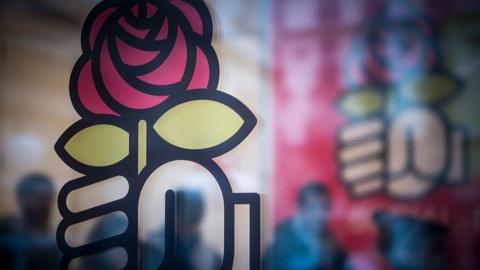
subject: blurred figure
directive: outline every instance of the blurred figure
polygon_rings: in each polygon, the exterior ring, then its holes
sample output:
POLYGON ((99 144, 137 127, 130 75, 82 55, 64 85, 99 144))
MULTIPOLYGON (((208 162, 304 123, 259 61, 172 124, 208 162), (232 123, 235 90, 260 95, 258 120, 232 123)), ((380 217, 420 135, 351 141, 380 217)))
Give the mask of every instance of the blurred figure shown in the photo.
POLYGON ((0 220, 0 260, 2 269, 14 269, 45 270, 58 269, 60 254, 56 244, 54 235, 49 229, 49 222, 51 211, 51 207, 55 197, 55 189, 53 184, 49 177, 43 174, 35 173, 23 177, 19 182, 16 188, 16 194, 17 200, 20 210, 20 216, 7 217, 0 220))
MULTIPOLYGON (((175 262, 178 270, 209 270, 220 269, 222 262, 221 256, 207 243, 203 240, 200 229, 202 220, 205 212, 205 203, 202 195, 199 191, 191 190, 181 190, 175 192, 176 199, 175 226, 175 262)), ((157 270, 164 258, 165 252, 165 235, 165 228, 160 229, 162 230, 152 233, 148 238, 144 246, 144 257, 143 261, 144 269, 149 270, 157 270)))
MULTIPOLYGON (((104 252, 81 258, 79 269, 84 270, 111 269, 109 270, 121 269, 127 264, 127 254, 122 248, 115 248, 114 249, 110 249, 104 252)), ((99 223, 95 224, 88 237, 89 243, 113 236, 123 233, 128 224, 128 220, 125 215, 114 214, 104 218, 99 223)))
POLYGON ((329 215, 331 200, 329 193, 326 187, 318 183, 311 183, 302 188, 298 196, 297 202, 298 208, 297 212, 294 216, 278 226, 275 232, 274 241, 272 245, 267 252, 266 265, 267 269, 278 270, 304 270, 347 269, 346 258, 346 254, 339 246, 328 227, 329 215))
POLYGON ((445 240, 447 232, 445 228, 441 225, 432 221, 425 221, 412 217, 404 215, 395 216, 385 212, 381 211, 374 214, 374 219, 378 228, 378 243, 379 249, 390 267, 395 270, 440 270, 447 269, 445 261, 445 240))

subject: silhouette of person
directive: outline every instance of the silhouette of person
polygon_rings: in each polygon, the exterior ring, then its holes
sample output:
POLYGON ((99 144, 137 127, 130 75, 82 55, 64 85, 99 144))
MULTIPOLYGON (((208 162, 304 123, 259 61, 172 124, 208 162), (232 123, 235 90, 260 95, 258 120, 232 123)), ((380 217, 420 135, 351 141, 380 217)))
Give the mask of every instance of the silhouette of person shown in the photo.
POLYGON ((0 260, 2 265, 2 269, 14 269, 45 270, 58 269, 60 254, 56 244, 54 235, 49 229, 49 222, 51 211, 51 207, 55 197, 55 188, 52 182, 48 176, 38 173, 33 173, 25 176, 21 178, 16 187, 16 194, 17 200, 20 210, 20 216, 5 217, 0 220, 0 260))
MULTIPOLYGON (((127 259, 127 254, 121 248, 114 248, 103 252, 87 256, 82 258, 78 268, 80 270, 113 269, 121 269, 126 265, 127 259)), ((93 227, 88 236, 89 243, 103 239, 107 237, 121 234, 128 225, 128 221, 125 215, 113 214, 103 218, 97 223, 93 227)))
MULTIPOLYGON (((203 196, 198 190, 180 190, 175 192, 176 196, 175 227, 175 263, 178 270, 209 270, 220 269, 222 262, 221 257, 215 249, 202 238, 201 234, 200 227, 205 211, 205 204, 203 196)), ((165 252, 165 230, 163 227, 161 230, 151 233, 144 245, 144 252, 143 265, 145 270, 157 270, 163 260, 165 252)))
POLYGON ((378 228, 378 247, 380 252, 387 262, 390 267, 395 270, 441 270, 446 269, 445 258, 445 239, 447 231, 444 226, 432 221, 426 221, 406 215, 393 215, 383 211, 379 211, 375 213, 373 218, 378 228))
POLYGON ((279 225, 275 231, 273 244, 268 248, 265 260, 265 265, 267 269, 278 270, 297 270, 344 269, 348 268, 346 262, 346 254, 340 247, 333 236, 328 227, 329 215, 331 200, 328 190, 324 185, 317 183, 310 183, 303 187, 298 196, 297 202, 298 208, 294 216, 279 225))

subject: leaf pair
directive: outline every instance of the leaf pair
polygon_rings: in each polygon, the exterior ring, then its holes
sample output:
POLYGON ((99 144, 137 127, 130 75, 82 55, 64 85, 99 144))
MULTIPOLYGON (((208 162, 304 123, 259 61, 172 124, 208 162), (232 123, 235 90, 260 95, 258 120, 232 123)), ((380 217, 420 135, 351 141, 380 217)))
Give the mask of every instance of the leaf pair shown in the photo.
POLYGON ((189 91, 186 95, 166 103, 162 110, 154 112, 159 116, 155 121, 151 119, 146 121, 142 119, 138 119, 138 129, 126 127, 125 123, 132 120, 106 116, 90 121, 83 119, 68 128, 60 138, 55 147, 58 154, 74 169, 81 172, 95 168, 112 166, 131 156, 133 150, 132 143, 136 146, 140 172, 148 161, 146 156, 147 148, 162 142, 180 151, 201 152, 208 156, 213 157, 223 154, 238 145, 251 131, 256 123, 256 119, 249 109, 239 101, 227 94, 219 91, 189 91), (161 138, 150 136, 146 134, 155 134, 161 138), (150 144, 151 140, 156 140, 155 144, 150 144))

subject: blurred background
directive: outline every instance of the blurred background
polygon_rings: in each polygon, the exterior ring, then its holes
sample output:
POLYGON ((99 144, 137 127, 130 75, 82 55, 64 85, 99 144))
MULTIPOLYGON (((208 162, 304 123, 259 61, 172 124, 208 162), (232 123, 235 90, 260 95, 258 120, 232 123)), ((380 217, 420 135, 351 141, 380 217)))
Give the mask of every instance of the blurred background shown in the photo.
MULTIPOLYGON (((439 0, 246 0, 240 1, 208 0, 207 5, 215 22, 213 44, 220 63, 219 89, 232 95, 247 105, 259 120, 255 129, 239 146, 215 160, 227 175, 235 192, 256 192, 262 196, 262 269, 478 269, 480 265, 480 126, 480 3, 472 0, 447 1, 439 0)), ((56 196, 63 185, 81 175, 64 164, 54 151, 53 146, 63 131, 80 118, 72 106, 68 92, 71 69, 81 54, 80 34, 85 17, 99 1, 20 0, 0 2, 0 212, 0 257, 8 269, 56 269, 60 255, 53 236, 61 217, 56 205, 56 196)), ((155 170, 142 193, 140 204, 141 269, 155 269, 161 263, 165 241, 163 199, 166 188, 174 186, 183 197, 185 228, 179 231, 185 239, 185 247, 179 247, 189 266, 184 269, 220 269, 223 252, 223 203, 220 190, 207 170, 192 162, 176 161, 155 170)), ((67 199, 68 208, 80 211, 124 196, 128 187, 123 177, 115 177, 71 193, 67 199)), ((120 212, 68 228, 66 238, 69 245, 78 246, 122 232, 126 226, 125 216, 120 212)), ((236 206, 234 269, 249 269, 249 207, 236 206)), ((121 269, 127 260, 123 250, 113 249, 96 258, 81 258, 71 263, 71 269, 121 269)))

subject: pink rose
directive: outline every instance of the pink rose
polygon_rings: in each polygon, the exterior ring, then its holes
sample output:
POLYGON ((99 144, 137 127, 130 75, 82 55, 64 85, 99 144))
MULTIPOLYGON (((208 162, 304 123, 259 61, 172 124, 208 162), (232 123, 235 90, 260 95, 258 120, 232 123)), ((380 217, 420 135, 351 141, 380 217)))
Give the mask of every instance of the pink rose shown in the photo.
POLYGON ((166 100, 170 95, 193 89, 216 89, 218 81, 218 60, 211 45, 212 35, 212 21, 206 6, 198 1, 177 0, 167 1, 146 1, 142 3, 118 0, 103 2, 93 9, 86 20, 82 33, 82 56, 77 63, 72 73, 71 82, 71 93, 76 107, 80 114, 85 113, 118 115, 151 108, 166 100))

